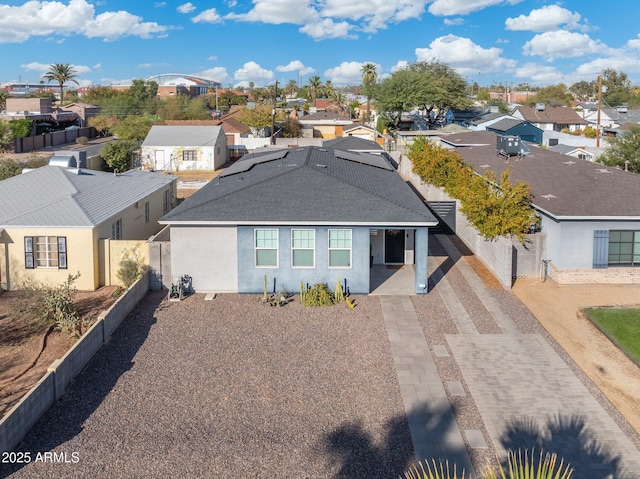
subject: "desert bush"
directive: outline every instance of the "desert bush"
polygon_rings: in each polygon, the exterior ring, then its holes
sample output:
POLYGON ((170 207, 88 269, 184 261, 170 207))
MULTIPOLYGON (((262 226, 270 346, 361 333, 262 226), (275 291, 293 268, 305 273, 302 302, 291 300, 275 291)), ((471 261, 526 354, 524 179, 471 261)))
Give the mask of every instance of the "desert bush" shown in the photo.
POLYGON ((120 268, 117 272, 117 276, 122 282, 126 288, 128 288, 143 275, 146 269, 144 262, 144 255, 140 250, 140 244, 136 244, 123 250, 119 264, 120 268))
POLYGON ((76 138, 76 143, 80 145, 86 145, 88 142, 88 137, 84 136, 80 136, 76 138))
POLYGON ((330 289, 326 283, 318 283, 309 288, 301 288, 301 302, 306 306, 330 306, 336 303, 336 296, 330 289))

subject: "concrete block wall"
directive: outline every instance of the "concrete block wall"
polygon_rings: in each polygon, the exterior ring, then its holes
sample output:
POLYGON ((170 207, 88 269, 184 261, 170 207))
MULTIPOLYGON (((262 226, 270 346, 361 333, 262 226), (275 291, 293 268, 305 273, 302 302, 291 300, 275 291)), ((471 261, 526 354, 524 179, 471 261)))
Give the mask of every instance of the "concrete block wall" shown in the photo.
POLYGON ((640 284, 640 268, 608 268, 604 269, 578 268, 572 269, 568 268, 560 269, 550 263, 549 274, 549 278, 558 284, 640 284))
POLYGON ((54 361, 45 375, 0 421, 0 452, 13 450, 43 414, 61 397, 72 380, 82 371, 89 361, 149 290, 149 281, 146 275, 139 280, 116 301, 109 310, 101 314, 91 327, 62 358, 54 361))

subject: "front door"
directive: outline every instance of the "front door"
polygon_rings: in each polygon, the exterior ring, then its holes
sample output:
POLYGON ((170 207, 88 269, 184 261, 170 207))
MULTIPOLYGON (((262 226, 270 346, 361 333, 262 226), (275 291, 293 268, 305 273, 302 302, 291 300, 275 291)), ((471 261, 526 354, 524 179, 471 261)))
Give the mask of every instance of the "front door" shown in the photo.
POLYGON ((398 230, 395 229, 391 230, 385 230, 385 264, 404 264, 405 234, 405 230, 398 230))
POLYGON ((156 150, 155 153, 155 170, 159 171, 163 171, 165 167, 165 151, 163 150, 156 150))

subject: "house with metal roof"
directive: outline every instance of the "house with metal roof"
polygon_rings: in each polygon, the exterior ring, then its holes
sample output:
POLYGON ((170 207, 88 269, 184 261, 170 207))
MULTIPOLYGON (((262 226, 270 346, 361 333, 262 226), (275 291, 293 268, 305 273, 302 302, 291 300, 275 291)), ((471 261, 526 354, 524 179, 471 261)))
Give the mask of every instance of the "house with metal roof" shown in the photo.
POLYGON ((104 267, 100 257, 100 241, 104 239, 125 240, 146 240, 160 229, 157 221, 175 205, 176 176, 133 170, 118 174, 74 168, 70 169, 56 166, 45 166, 0 182, 0 203, 4 206, 0 211, 0 286, 4 289, 18 289, 28 280, 56 286, 65 281, 69 274, 81 273, 76 285, 79 289, 93 290, 105 284, 104 267))
POLYGON ((153 125, 141 146, 141 159, 142 167, 147 170, 172 172, 188 170, 205 170, 212 171, 218 169, 228 162, 229 158, 226 135, 222 127, 218 125, 153 125))
POLYGON ((352 293, 370 293, 373 264, 407 266, 415 269, 415 293, 426 293, 427 282, 428 229, 438 223, 424 203, 402 179, 384 156, 328 148, 302 147, 247 154, 161 219, 159 223, 170 225, 171 269, 173 275, 187 273, 192 277, 194 290, 201 292, 262 292, 264 287, 264 276, 268 277, 269 289, 297 291, 300 284, 325 282, 333 286, 339 277, 346 281, 352 293))
POLYGON ((440 138, 441 144, 453 149, 479 174, 492 170, 498 178, 504 170, 510 169, 512 181, 522 180, 531 186, 532 203, 540 219, 540 231, 533 234, 540 247, 541 268, 547 264, 549 276, 559 283, 640 283, 640 175, 599 164, 572 158, 548 149, 531 146, 531 153, 523 157, 506 158, 496 155, 497 136, 490 132, 469 132, 440 138))

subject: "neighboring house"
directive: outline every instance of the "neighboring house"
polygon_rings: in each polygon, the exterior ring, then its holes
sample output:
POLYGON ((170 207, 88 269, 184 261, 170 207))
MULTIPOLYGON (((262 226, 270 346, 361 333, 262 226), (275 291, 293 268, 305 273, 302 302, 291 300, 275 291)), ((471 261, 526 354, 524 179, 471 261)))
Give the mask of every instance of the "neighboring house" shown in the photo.
POLYGON ((159 221, 170 226, 171 254, 171 271, 192 276, 194 289, 199 292, 231 292, 250 293, 263 292, 265 275, 270 289, 298 291, 300 284, 325 282, 332 286, 338 279, 345 280, 351 293, 370 293, 371 264, 415 265, 415 292, 426 293, 427 279, 428 228, 438 223, 421 200, 382 156, 315 147, 304 147, 269 151, 265 153, 246 155, 159 221))
POLYGON ((501 120, 510 118, 512 119, 515 117, 499 112, 496 107, 496 111, 491 111, 472 120, 468 122, 466 126, 470 130, 474 131, 485 130, 491 125, 501 120))
POLYGON ((142 168, 158 171, 208 170, 212 171, 220 168, 228 162, 229 156, 226 136, 221 126, 176 126, 154 125, 143 142, 141 149, 142 168))
POLYGON ((371 141, 384 143, 381 135, 377 132, 376 129, 362 124, 358 122, 352 124, 349 126, 343 126, 343 136, 345 137, 349 136, 356 137, 371 141))
POLYGON ((569 145, 561 144, 557 144, 557 145, 549 147, 549 150, 569 156, 580 159, 592 162, 596 160, 596 154, 590 151, 588 151, 583 147, 577 147, 569 145))
POLYGON ((542 144, 543 140, 543 131, 539 128, 526 121, 510 118, 505 118, 486 127, 486 130, 500 135, 509 136, 517 136, 525 141, 536 144, 542 144))
POLYGON ((246 142, 245 140, 251 137, 252 135, 251 129, 239 120, 233 117, 230 117, 221 119, 219 122, 227 138, 227 143, 229 150, 229 160, 233 161, 238 159, 248 152, 246 142))
POLYGON ((100 108, 89 104, 83 103, 72 103, 64 106, 64 110, 76 113, 79 119, 78 126, 83 127, 88 126, 88 120, 92 117, 98 115, 100 112, 100 108))
POLYGON ((6 99, 6 105, 0 116, 0 119, 7 121, 21 119, 28 119, 33 121, 32 135, 39 135, 53 131, 62 130, 70 126, 79 126, 80 118, 78 113, 53 106, 53 100, 50 98, 16 98, 10 97, 6 99))
POLYGON ((0 203, 4 206, 0 211, 0 284, 3 289, 18 289, 28 280, 49 285, 63 284, 69 274, 81 273, 75 285, 82 290, 93 290, 102 285, 99 245, 100 239, 133 240, 145 241, 159 230, 158 219, 175 205, 176 176, 133 170, 118 174, 50 166, 45 166, 0 182, 0 203))
POLYGON ((533 235, 541 239, 541 258, 548 264, 550 277, 559 283, 640 283, 640 210, 637 205, 640 194, 640 175, 595 163, 574 159, 547 149, 532 147, 531 154, 521 159, 508 162, 496 155, 497 136, 489 132, 470 132, 441 138, 443 145, 456 150, 479 174, 491 169, 498 177, 507 168, 511 169, 511 181, 522 180, 530 185, 533 205, 541 221, 541 231, 533 235))
POLYGON ((537 127, 543 130, 560 131, 564 129, 571 131, 582 130, 589 123, 581 117, 578 113, 571 108, 567 107, 551 107, 541 103, 532 107, 522 106, 518 106, 510 113, 513 117, 530 122, 537 127))
POLYGON ((382 154, 384 151, 383 147, 373 141, 354 136, 345 136, 345 137, 329 140, 325 140, 322 144, 323 148, 329 148, 347 151, 352 151, 360 153, 382 154))
POLYGON ((298 119, 302 127, 302 136, 310 138, 319 138, 330 139, 344 136, 344 128, 352 126, 353 124, 352 120, 348 118, 332 112, 324 111, 302 116, 298 119))

